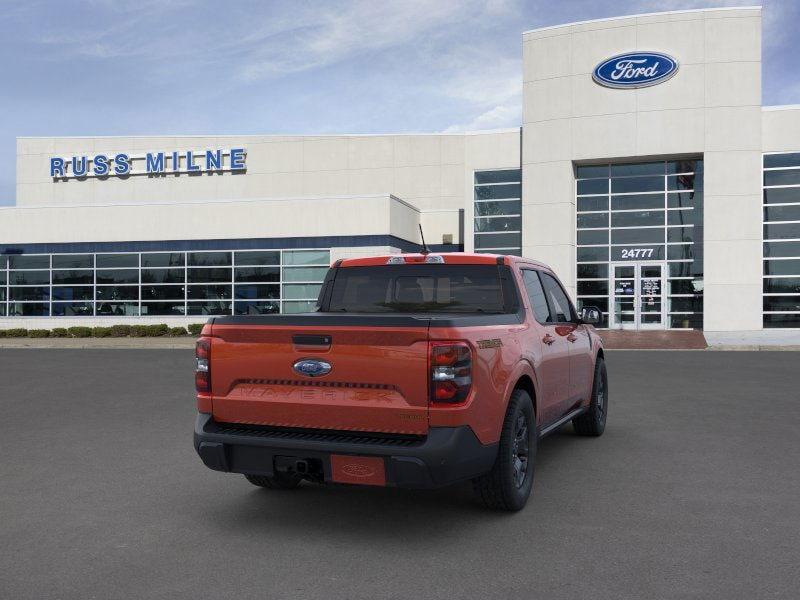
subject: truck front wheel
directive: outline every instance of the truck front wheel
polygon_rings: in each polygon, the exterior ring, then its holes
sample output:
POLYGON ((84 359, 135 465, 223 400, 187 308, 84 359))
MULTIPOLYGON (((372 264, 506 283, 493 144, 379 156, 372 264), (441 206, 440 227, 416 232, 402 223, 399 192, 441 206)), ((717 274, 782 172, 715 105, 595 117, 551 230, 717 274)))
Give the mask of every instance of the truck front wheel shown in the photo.
POLYGON ((249 475, 244 476, 252 484, 261 487, 271 489, 293 489, 297 487, 302 479, 302 477, 297 475, 277 474, 273 476, 249 475))
POLYGON ((511 511, 518 511, 524 507, 530 495, 532 487, 538 434, 532 400, 526 391, 517 388, 512 394, 504 421, 496 460, 490 472, 473 480, 473 487, 479 498, 488 508, 511 511))

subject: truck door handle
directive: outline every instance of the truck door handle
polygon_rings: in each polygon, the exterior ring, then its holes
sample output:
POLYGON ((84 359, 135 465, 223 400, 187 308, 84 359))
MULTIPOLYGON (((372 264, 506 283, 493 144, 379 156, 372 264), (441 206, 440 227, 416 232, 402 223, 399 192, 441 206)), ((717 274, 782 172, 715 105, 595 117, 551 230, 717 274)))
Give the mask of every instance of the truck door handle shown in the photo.
POLYGON ((567 340, 574 343, 578 338, 572 333, 571 333, 566 336, 566 338, 567 340))
POLYGON ((551 335, 548 332, 542 339, 543 343, 550 345, 554 343, 555 342, 555 338, 551 335))

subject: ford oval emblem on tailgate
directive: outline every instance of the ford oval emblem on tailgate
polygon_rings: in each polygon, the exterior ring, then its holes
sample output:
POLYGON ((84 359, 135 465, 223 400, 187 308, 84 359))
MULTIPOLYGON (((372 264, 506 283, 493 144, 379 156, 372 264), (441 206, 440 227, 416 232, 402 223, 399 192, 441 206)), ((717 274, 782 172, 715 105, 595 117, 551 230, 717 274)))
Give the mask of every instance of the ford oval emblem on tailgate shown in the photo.
POLYGON ((332 368, 330 363, 315 359, 302 359, 293 364, 293 370, 299 374, 310 377, 318 377, 328 374, 332 368))

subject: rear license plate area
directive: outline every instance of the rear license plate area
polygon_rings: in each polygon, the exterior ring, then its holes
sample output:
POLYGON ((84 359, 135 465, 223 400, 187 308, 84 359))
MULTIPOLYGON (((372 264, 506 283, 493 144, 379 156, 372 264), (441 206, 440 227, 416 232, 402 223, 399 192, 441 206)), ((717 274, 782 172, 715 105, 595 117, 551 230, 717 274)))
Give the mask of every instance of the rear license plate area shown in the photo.
POLYGON ((370 457, 332 454, 330 458, 331 470, 331 481, 340 483, 380 486, 386 486, 386 480, 384 459, 380 457, 370 457))

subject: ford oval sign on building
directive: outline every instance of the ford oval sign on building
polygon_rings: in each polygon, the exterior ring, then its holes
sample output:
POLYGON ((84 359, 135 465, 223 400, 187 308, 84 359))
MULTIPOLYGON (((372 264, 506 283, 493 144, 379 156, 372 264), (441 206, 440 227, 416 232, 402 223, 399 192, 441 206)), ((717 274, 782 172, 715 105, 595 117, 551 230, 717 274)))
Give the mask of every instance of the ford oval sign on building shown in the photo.
POLYGON ((678 62, 673 58, 663 53, 647 52, 631 52, 612 57, 599 64, 594 70, 592 75, 595 82, 603 86, 613 88, 640 88, 655 85, 663 82, 675 75, 678 69, 678 62))

